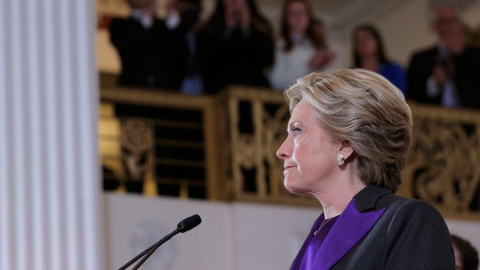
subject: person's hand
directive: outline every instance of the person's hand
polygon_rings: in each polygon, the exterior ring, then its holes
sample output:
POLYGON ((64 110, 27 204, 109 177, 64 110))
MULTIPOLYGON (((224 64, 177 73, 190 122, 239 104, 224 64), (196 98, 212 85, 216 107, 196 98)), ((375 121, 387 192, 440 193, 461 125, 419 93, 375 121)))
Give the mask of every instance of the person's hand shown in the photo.
POLYGON ((446 70, 445 66, 441 65, 435 65, 433 68, 432 72, 432 76, 435 82, 435 85, 440 88, 443 88, 448 79, 447 71, 446 70))
POLYGON ((311 58, 308 64, 309 68, 312 70, 316 70, 321 69, 328 65, 335 59, 336 55, 336 54, 332 52, 325 49, 318 49, 311 58))

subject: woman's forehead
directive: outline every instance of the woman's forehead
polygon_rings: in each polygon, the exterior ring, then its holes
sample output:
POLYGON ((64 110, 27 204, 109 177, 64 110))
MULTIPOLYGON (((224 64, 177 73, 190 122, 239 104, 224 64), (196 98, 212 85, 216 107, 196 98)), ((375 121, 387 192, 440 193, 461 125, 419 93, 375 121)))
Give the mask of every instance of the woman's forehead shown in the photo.
POLYGON ((307 102, 305 100, 301 100, 294 108, 292 112, 291 117, 289 122, 301 121, 316 120, 316 118, 313 107, 307 102))

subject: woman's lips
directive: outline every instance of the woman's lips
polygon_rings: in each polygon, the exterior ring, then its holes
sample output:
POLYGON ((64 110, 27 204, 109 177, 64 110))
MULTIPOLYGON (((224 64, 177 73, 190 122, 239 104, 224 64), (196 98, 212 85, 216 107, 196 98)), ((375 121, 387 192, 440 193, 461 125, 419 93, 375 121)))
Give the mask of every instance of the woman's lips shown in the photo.
POLYGON ((294 168, 296 166, 285 166, 284 169, 284 175, 287 173, 288 169, 294 168))

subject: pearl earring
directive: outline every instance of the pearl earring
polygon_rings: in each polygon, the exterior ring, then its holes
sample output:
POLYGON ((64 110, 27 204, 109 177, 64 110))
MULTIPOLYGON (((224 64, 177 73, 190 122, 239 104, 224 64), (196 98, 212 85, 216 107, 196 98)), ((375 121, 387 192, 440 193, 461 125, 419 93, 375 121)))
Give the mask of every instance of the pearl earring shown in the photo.
POLYGON ((343 154, 339 154, 337 158, 337 162, 339 166, 343 165, 345 161, 345 158, 343 154))

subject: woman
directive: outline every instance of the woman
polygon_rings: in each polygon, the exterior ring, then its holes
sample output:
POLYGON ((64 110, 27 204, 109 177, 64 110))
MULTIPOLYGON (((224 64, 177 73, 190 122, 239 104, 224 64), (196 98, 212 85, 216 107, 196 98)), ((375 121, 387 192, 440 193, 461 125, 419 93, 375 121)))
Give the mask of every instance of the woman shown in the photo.
POLYGON ((324 38, 324 32, 320 33, 317 29, 324 30, 320 21, 314 19, 311 5, 308 0, 286 0, 283 5, 281 19, 281 37, 276 44, 275 63, 270 73, 270 80, 272 88, 279 90, 283 90, 294 82, 298 78, 315 70, 321 69, 330 63, 335 55, 327 50, 324 38))
POLYGON ((293 193, 314 196, 322 205, 324 211, 315 222, 302 247, 292 265, 292 269, 454 269, 454 257, 447 227, 439 212, 423 201, 409 199, 393 195, 401 181, 400 175, 412 140, 412 116, 401 92, 385 78, 373 72, 362 69, 348 69, 329 72, 308 74, 285 92, 292 113, 288 126, 288 136, 277 152, 277 156, 284 160, 284 186, 293 193))
POLYGON ((361 25, 356 28, 353 33, 353 37, 354 49, 353 53, 354 57, 354 67, 367 69, 379 73, 385 77, 396 86, 406 95, 406 77, 401 65, 388 59, 385 52, 382 39, 379 32, 371 25, 361 25))
POLYGON ((238 84, 269 87, 264 71, 272 65, 274 51, 270 25, 258 12, 254 0, 218 0, 216 10, 205 26, 201 29, 198 35, 198 54, 200 67, 203 75, 205 92, 213 94, 230 84, 238 84))

